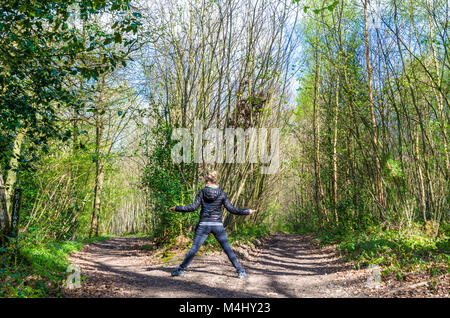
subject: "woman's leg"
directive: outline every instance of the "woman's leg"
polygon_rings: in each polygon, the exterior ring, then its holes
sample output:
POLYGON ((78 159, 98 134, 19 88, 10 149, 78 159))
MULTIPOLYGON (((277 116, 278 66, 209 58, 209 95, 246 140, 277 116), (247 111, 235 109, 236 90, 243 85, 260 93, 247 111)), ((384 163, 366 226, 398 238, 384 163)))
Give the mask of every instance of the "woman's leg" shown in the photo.
POLYGON ((243 269, 238 260, 235 254, 232 250, 228 240, 226 232, 223 226, 223 225, 219 226, 216 226, 212 227, 212 231, 215 237, 219 242, 221 246, 227 255, 229 259, 238 272, 242 271, 243 269))
POLYGON ((210 232, 210 228, 209 226, 199 225, 195 234, 194 240, 191 248, 185 257, 179 268, 183 269, 183 270, 187 268, 202 245, 208 236, 210 232))

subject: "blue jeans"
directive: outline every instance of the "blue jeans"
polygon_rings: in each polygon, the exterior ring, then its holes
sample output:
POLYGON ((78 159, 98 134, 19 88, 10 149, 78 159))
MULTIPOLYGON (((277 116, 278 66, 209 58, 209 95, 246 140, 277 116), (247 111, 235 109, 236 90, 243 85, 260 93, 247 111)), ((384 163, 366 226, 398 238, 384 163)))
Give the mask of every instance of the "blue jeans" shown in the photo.
POLYGON ((215 237, 218 241, 232 263, 235 268, 239 272, 243 269, 238 261, 236 256, 232 250, 228 240, 226 232, 223 226, 220 222, 201 222, 197 227, 193 243, 191 248, 189 252, 188 252, 180 266, 183 270, 187 268, 202 245, 208 236, 211 231, 215 237))

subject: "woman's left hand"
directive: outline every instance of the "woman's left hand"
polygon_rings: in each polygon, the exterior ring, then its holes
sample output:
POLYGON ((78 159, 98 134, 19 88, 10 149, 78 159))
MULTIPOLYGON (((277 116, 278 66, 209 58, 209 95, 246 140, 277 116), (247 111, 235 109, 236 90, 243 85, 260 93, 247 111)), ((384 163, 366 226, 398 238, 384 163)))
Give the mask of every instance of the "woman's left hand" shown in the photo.
POLYGON ((175 207, 169 207, 169 210, 175 210, 175 207))

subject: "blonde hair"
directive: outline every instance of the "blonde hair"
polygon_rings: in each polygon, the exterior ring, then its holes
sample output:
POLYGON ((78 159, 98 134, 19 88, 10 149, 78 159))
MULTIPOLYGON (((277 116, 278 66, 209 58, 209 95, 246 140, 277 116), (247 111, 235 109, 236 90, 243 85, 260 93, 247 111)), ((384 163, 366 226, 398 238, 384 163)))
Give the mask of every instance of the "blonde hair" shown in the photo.
POLYGON ((204 175, 204 178, 205 182, 216 183, 217 183, 217 172, 215 171, 211 171, 213 172, 210 172, 204 175))

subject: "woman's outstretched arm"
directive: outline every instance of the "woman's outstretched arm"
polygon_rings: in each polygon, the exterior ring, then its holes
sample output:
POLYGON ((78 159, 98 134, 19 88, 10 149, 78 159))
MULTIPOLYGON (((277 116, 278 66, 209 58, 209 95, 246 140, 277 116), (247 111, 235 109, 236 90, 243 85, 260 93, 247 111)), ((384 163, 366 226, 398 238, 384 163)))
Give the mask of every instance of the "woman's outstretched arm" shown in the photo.
POLYGON ((246 209, 241 209, 233 206, 225 193, 224 199, 223 202, 224 207, 232 214, 247 215, 251 214, 253 211, 254 210, 246 209))
POLYGON ((179 206, 169 208, 178 212, 192 212, 196 210, 199 206, 201 202, 201 190, 197 195, 193 203, 189 205, 183 206, 179 206))

